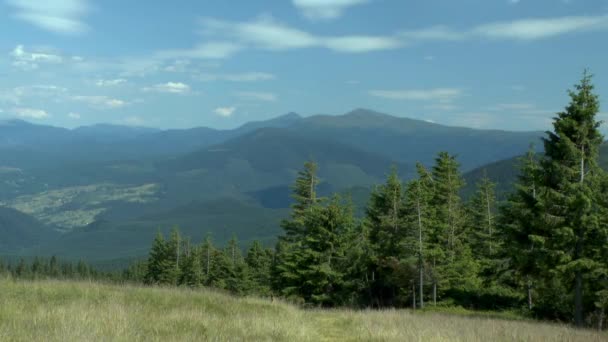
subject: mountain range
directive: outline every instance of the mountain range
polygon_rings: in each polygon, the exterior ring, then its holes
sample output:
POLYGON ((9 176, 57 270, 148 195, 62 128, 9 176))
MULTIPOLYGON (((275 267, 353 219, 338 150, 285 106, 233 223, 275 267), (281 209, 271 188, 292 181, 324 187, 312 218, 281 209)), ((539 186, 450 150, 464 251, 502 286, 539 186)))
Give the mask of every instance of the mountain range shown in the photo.
POLYGON ((234 233, 245 242, 256 238, 270 244, 280 231, 279 222, 288 214, 290 185, 306 160, 314 160, 319 164, 322 193, 338 192, 350 195, 360 213, 372 186, 384 180, 392 165, 397 167, 403 180, 413 177, 416 161, 430 166, 439 150, 458 155, 463 171, 474 173, 525 153, 531 143, 538 143, 542 132, 516 132, 450 127, 424 121, 392 116, 364 109, 358 109, 343 115, 320 115, 304 117, 291 113, 267 121, 251 122, 232 130, 218 130, 206 127, 166 130, 105 124, 68 129, 39 125, 17 120, 0 121, 0 254, 23 255, 50 255, 97 260, 138 257, 145 254, 156 231, 166 231, 176 224, 195 241, 210 233, 220 245, 234 233))

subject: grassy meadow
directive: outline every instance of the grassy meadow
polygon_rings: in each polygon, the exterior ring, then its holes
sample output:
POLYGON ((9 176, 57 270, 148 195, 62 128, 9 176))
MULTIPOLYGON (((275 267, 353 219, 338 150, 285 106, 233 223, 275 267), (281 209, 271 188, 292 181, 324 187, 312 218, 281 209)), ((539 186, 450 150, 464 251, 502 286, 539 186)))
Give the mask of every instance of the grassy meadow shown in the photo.
POLYGON ((465 315, 403 310, 371 311, 329 310, 305 310, 282 302, 256 298, 238 298, 212 291, 168 288, 151 288, 111 285, 87 282, 41 281, 30 282, 0 279, 0 341, 272 341, 607 341, 608 334, 587 330, 578 330, 562 325, 465 315))

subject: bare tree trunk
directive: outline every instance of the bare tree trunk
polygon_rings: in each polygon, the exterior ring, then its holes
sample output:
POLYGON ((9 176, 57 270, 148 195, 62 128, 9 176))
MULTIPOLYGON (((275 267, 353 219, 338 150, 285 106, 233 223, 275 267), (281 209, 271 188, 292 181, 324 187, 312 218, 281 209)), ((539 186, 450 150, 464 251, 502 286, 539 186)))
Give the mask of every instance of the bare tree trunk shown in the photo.
POLYGON ((206 265, 206 274, 208 277, 210 270, 210 245, 208 245, 207 248, 206 265))
POLYGON ((530 280, 528 276, 527 279, 527 290, 528 304, 529 310, 532 310, 533 306, 532 293, 532 285, 530 280))
POLYGON ((420 304, 420 308, 424 308, 424 295, 423 288, 424 284, 423 267, 423 260, 422 229, 422 220, 421 216, 420 195, 420 183, 418 183, 417 209, 418 215, 419 237, 419 290, 420 304))
POLYGON ((415 311, 416 307, 416 291, 415 282, 412 282, 412 307, 415 311))
POLYGON ((493 234, 492 227, 492 217, 491 213, 490 200, 488 190, 486 187, 485 195, 486 199, 487 213, 488 226, 489 238, 489 251, 491 256, 493 251, 492 244, 492 232, 493 234))
MULTIPOLYGON (((574 305, 575 309, 574 316, 576 326, 581 327, 583 324, 583 278, 582 271, 578 268, 575 272, 575 292, 574 305)), ((582 257, 582 248, 583 250, 582 242, 581 229, 579 226, 579 231, 577 234, 577 238, 574 255, 574 259, 577 260, 582 257)), ((580 175, 580 184, 582 185, 584 182, 585 168, 584 151, 584 144, 581 148, 580 175)))
POLYGON ((435 277, 436 262, 436 258, 434 256, 433 259, 433 305, 436 306, 437 302, 437 281, 435 277))

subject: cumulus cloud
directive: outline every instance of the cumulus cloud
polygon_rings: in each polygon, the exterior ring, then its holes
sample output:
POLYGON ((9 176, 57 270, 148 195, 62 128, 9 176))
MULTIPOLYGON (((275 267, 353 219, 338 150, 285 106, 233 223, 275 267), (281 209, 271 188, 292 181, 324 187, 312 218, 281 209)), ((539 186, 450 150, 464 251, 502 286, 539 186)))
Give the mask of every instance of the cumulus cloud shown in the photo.
POLYGON ((73 96, 72 100, 79 102, 85 103, 91 106, 99 108, 115 109, 124 107, 128 105, 127 102, 119 99, 111 98, 107 96, 73 96))
POLYGON ((347 8, 368 2, 368 0, 292 0, 293 5, 300 10, 305 17, 312 19, 318 19, 325 20, 334 19, 340 17, 347 8))
POLYGON ((95 81, 95 85, 99 87, 110 87, 117 86, 123 84, 127 82, 127 80, 122 78, 117 78, 119 79, 99 79, 95 81))
POLYGON ((238 96, 243 99, 259 101, 271 102, 275 101, 279 98, 276 94, 268 92, 248 91, 242 91, 234 93, 238 96))
POLYGON ((241 46, 232 42, 216 41, 218 42, 210 42, 198 45, 189 49, 179 49, 163 50, 156 53, 155 57, 161 59, 178 59, 182 58, 199 59, 221 59, 230 57, 243 48, 241 46))
POLYGON ((236 107, 219 107, 214 110, 215 115, 216 114, 225 117, 229 117, 236 111, 236 107))
POLYGON ((143 88, 143 91, 150 92, 155 92, 175 94, 184 94, 190 92, 191 89, 189 85, 179 82, 166 82, 168 83, 158 84, 151 87, 147 87, 143 88))
POLYGON ((78 120, 82 117, 81 116, 79 113, 71 112, 68 115, 68 117, 71 119, 78 120))
POLYGON ((262 72, 247 72, 245 73, 221 74, 201 74, 197 76, 198 80, 207 82, 212 81, 219 81, 242 82, 249 82, 264 81, 273 80, 277 77, 273 74, 262 72))
POLYGON ((418 89, 396 90, 372 90, 369 92, 372 96, 396 100, 432 101, 438 101, 442 103, 450 102, 464 95, 462 89, 456 88, 435 88, 433 89, 418 89))
POLYGON ((6 2, 15 10, 14 17, 48 31, 61 34, 79 34, 87 31, 87 25, 81 20, 91 10, 87 0, 46 0, 42 1, 36 0, 7 0, 6 2))
POLYGON ((58 64, 63 62, 63 57, 59 55, 50 53, 37 52, 27 51, 23 45, 17 45, 12 51, 10 55, 13 59, 12 65, 18 68, 26 70, 34 70, 38 68, 41 64, 58 64))
POLYGON ((48 117, 49 117, 49 115, 45 110, 30 108, 23 108, 19 107, 17 108, 13 108, 11 111, 16 115, 23 118, 38 119, 44 119, 48 117))
POLYGON ((494 39, 533 40, 551 37, 568 33, 603 30, 608 29, 608 14, 601 16, 574 16, 555 18, 529 19, 518 20, 509 22, 497 22, 479 26, 472 31, 475 34, 494 39))
POLYGON ((343 36, 326 36, 314 35, 308 32, 288 26, 275 20, 274 18, 266 16, 252 21, 242 22, 232 22, 207 18, 201 20, 202 32, 206 36, 221 37, 228 40, 239 42, 240 46, 275 51, 319 47, 346 53, 357 53, 391 49, 401 46, 400 40, 392 36, 347 35, 343 36))
POLYGON ((459 30, 444 26, 437 26, 416 30, 404 31, 399 34, 405 41, 404 43, 420 41, 454 41, 476 39, 507 40, 520 40, 529 41, 549 38, 565 34, 596 31, 608 30, 608 15, 599 15, 597 16, 569 16, 550 18, 533 18, 494 22, 484 24, 476 26, 467 30, 459 30))

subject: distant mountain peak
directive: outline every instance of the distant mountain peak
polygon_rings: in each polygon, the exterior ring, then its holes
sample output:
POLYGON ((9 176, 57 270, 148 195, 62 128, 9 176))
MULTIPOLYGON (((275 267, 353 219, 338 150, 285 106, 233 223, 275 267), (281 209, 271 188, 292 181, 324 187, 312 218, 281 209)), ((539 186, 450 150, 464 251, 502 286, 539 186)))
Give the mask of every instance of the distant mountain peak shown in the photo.
POLYGON ((364 108, 357 108, 353 110, 344 114, 344 116, 381 116, 388 117, 392 115, 390 115, 378 112, 370 109, 364 108))
POLYGON ((8 119, 4 120, 0 120, 0 126, 30 126, 34 125, 34 124, 24 120, 18 119, 8 119))

